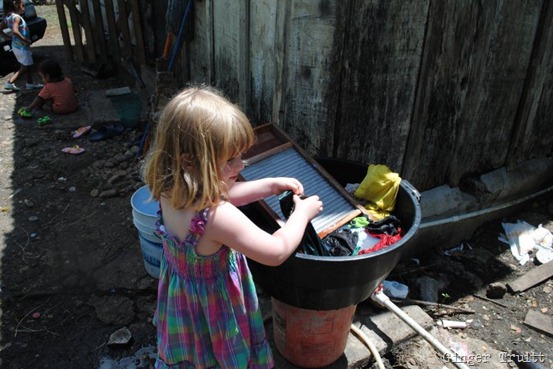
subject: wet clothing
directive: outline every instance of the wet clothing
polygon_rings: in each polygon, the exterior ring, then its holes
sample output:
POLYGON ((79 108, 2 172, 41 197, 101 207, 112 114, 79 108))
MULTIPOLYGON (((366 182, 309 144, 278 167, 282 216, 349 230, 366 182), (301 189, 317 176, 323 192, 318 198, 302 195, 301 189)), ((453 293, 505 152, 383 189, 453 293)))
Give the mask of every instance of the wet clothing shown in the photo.
POLYGON ((62 81, 46 83, 38 95, 41 98, 52 103, 51 107, 53 112, 59 114, 64 114, 71 113, 77 110, 78 106, 78 101, 74 91, 74 86, 72 82, 69 78, 65 77, 62 81))
POLYGON ((156 233, 161 237, 163 245, 158 288, 156 316, 153 318, 157 328, 157 341, 159 356, 155 364, 156 369, 227 368, 237 368, 268 369, 274 367, 272 353, 264 331, 263 321, 252 276, 247 264, 245 256, 223 245, 214 255, 203 256, 196 254, 196 248, 204 232, 209 208, 195 214, 189 226, 189 233, 184 241, 180 242, 166 231, 162 219, 162 213, 160 209, 156 233))

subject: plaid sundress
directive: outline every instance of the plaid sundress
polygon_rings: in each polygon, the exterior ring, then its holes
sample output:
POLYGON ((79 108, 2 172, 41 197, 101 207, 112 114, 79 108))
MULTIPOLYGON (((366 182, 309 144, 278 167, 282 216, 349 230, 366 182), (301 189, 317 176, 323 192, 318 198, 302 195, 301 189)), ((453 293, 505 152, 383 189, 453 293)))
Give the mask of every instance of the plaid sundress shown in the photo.
POLYGON ((201 256, 196 253, 196 247, 205 229, 209 207, 195 214, 189 226, 189 233, 183 243, 168 234, 163 224, 162 212, 160 208, 156 233, 161 237, 163 245, 163 255, 161 260, 157 299, 157 307, 154 319, 157 329, 158 358, 155 365, 155 369, 228 368, 239 368, 266 369, 274 367, 273 357, 266 336, 255 287, 245 256, 225 246, 211 256, 201 256))

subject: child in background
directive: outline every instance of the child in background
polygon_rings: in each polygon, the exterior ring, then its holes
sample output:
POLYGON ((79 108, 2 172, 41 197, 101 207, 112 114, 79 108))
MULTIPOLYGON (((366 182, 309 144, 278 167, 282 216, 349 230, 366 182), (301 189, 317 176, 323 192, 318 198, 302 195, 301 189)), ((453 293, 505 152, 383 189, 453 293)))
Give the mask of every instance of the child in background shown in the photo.
POLYGON ((29 112, 35 109, 43 107, 45 103, 50 103, 52 112, 58 114, 67 114, 76 111, 78 107, 78 101, 74 91, 74 86, 71 80, 63 74, 61 67, 56 61, 48 59, 39 64, 38 73, 42 78, 44 85, 38 95, 29 106, 25 108, 29 112))
POLYGON ((255 287, 246 257, 266 265, 276 266, 284 262, 298 247, 307 225, 322 209, 322 203, 316 195, 300 200, 303 189, 302 184, 294 178, 266 178, 253 181, 237 182, 237 178, 244 165, 240 156, 254 143, 254 132, 246 116, 217 91, 205 86, 185 89, 173 98, 164 109, 156 129, 154 142, 145 161, 144 178, 154 198, 161 202, 157 232, 163 242, 155 319, 159 357, 156 362, 156 369, 181 368, 274 368, 274 363, 270 347, 266 337, 255 287), (273 195, 277 195, 287 190, 294 192, 295 209, 285 224, 272 235, 257 226, 236 207, 273 195))
POLYGON ((27 79, 26 89, 35 89, 42 88, 42 84, 34 84, 32 77, 32 67, 34 63, 30 47, 32 42, 26 22, 20 14, 24 14, 25 10, 24 0, 3 0, 4 17, 0 25, 0 34, 5 38, 9 39, 9 36, 4 32, 4 28, 8 27, 12 30, 11 38, 12 42, 11 44, 13 53, 20 64, 20 69, 14 73, 10 79, 5 83, 4 88, 6 90, 18 91, 20 90, 14 83, 21 75, 25 74, 27 79))

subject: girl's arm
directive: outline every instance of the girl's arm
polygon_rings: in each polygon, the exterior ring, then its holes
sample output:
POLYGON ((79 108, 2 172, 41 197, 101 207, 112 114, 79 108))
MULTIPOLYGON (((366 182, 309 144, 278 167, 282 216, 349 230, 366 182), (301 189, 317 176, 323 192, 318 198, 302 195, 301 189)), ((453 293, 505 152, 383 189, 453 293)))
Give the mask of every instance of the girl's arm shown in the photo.
POLYGON ((31 111, 37 108, 41 108, 44 104, 46 101, 37 95, 30 105, 25 108, 29 111, 31 111))
POLYGON ((317 196, 312 196, 302 200, 294 194, 295 209, 283 226, 272 234, 268 233, 261 229, 233 205, 227 202, 213 208, 209 215, 204 236, 214 242, 225 245, 238 251, 247 257, 260 263, 271 266, 277 266, 283 263, 299 246, 308 223, 312 219, 322 210, 322 203, 317 196))
POLYGON ((237 182, 229 189, 228 193, 230 202, 236 206, 241 206, 252 202, 257 201, 272 195, 278 195, 283 192, 289 190, 298 195, 303 194, 304 189, 301 183, 296 178, 280 177, 274 178, 265 178, 251 181, 237 182))
POLYGON ((14 18, 14 23, 12 29, 12 34, 14 34, 15 35, 25 43, 27 44, 31 44, 31 40, 27 39, 20 33, 19 28, 21 22, 21 18, 22 17, 18 16, 14 18))

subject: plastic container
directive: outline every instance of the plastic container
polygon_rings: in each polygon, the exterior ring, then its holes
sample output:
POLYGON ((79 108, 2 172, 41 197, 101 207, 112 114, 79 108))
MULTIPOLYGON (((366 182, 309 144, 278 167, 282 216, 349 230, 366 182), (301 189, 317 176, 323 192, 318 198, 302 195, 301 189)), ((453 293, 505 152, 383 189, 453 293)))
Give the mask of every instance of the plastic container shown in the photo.
POLYGON ((157 217, 157 212, 159 208, 159 202, 155 200, 150 199, 151 195, 147 186, 142 186, 132 195, 131 200, 133 223, 138 230, 139 240, 144 260, 144 265, 148 274, 155 278, 159 278, 159 270, 162 247, 161 241, 155 233, 157 217))
POLYGON ((294 365, 304 368, 318 368, 326 366, 334 362, 341 356, 345 349, 356 306, 351 306, 334 310, 318 311, 299 308, 282 302, 272 297, 271 302, 272 306, 274 339, 276 347, 282 356, 294 365))
POLYGON ((409 290, 408 286, 398 282, 385 280, 382 282, 383 288, 383 292, 390 298, 404 299, 407 297, 409 290))
POLYGON ((140 233, 139 240, 144 261, 144 266, 148 274, 155 278, 159 278, 160 267, 160 263, 163 247, 162 243, 151 242, 145 238, 140 233))
MULTIPOLYGON (((408 181, 402 179, 393 214, 401 220, 404 234, 401 240, 392 245, 375 252, 361 255, 337 257, 331 256, 317 256, 296 253, 280 266, 274 267, 266 266, 249 259, 249 265, 255 280, 267 294, 283 302, 296 307, 314 310, 335 310, 355 305, 368 298, 393 269, 401 258, 404 250, 408 249, 409 242, 418 230, 421 221, 420 194, 408 181)), ((318 158, 317 162, 344 187, 348 183, 361 183, 366 174, 368 166, 350 161, 318 158)), ((270 228, 266 215, 252 208, 242 208, 250 219, 269 232, 277 230, 270 228)))

